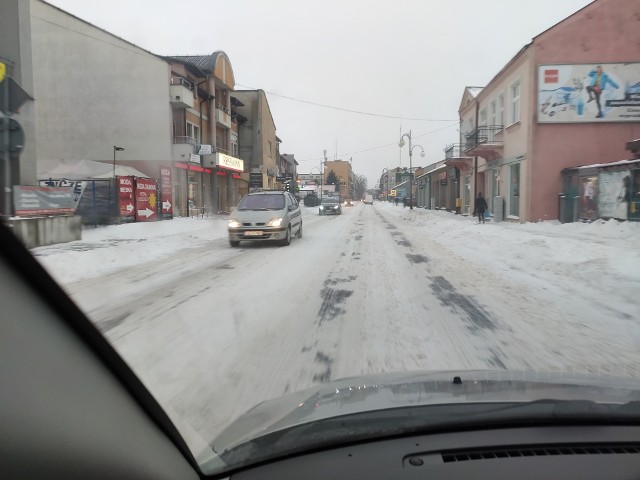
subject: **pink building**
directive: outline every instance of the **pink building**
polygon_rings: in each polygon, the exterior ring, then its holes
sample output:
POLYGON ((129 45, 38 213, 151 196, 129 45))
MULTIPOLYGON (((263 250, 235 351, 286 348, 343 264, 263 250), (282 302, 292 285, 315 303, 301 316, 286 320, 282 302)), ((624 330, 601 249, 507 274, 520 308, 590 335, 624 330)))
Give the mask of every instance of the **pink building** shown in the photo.
POLYGON ((640 137, 640 0, 596 0, 590 4, 537 36, 527 45, 482 89, 471 87, 465 89, 459 111, 461 127, 460 145, 450 145, 446 151, 446 164, 451 172, 456 169, 456 197, 462 198, 463 213, 471 213, 477 192, 483 192, 489 201, 491 211, 497 218, 523 222, 558 219, 558 196, 563 190, 562 169, 583 165, 614 162, 632 157, 626 149, 627 142, 640 137))

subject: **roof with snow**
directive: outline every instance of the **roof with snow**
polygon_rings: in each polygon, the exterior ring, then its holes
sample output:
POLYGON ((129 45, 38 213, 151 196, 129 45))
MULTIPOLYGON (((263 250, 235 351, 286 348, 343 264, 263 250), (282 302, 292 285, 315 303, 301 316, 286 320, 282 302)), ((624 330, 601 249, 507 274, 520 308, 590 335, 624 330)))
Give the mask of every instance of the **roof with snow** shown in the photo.
POLYGON ((587 165, 579 166, 566 169, 570 170, 579 169, 577 170, 585 169, 598 168, 618 166, 631 165, 640 163, 640 159, 633 160, 623 160, 612 162, 606 163, 602 163, 587 165))
MULTIPOLYGON (((58 180, 59 179, 76 180, 113 178, 113 174, 114 168, 112 163, 107 163, 88 160, 63 160, 56 161, 39 161, 38 166, 38 177, 45 180, 50 178, 58 180)), ((132 167, 115 164, 115 174, 118 176, 134 176, 144 178, 149 178, 148 176, 132 167)))

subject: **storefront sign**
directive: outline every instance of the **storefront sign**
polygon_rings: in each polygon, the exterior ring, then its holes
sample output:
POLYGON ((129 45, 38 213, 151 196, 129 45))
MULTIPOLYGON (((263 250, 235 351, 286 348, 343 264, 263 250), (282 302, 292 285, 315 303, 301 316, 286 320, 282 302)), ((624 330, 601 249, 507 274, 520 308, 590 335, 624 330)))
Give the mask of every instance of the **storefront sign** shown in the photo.
POLYGON ((594 63, 592 64, 557 65, 542 65, 538 67, 538 123, 586 122, 640 122, 640 63, 594 63))
POLYGON ((198 155, 208 155, 212 154, 212 146, 210 145, 201 145, 199 151, 198 150, 198 155))
POLYGON ((160 167, 161 183, 161 195, 162 213, 165 215, 173 215, 172 194, 172 183, 171 168, 167 167, 160 167))
POLYGON ((25 186, 14 186, 13 190, 15 210, 16 216, 54 215, 73 214, 75 210, 75 204, 73 192, 73 187, 47 187, 25 186))
POLYGON ((118 194, 118 208, 120 217, 133 217, 135 214, 134 177, 132 176, 117 176, 118 194))
POLYGON ((157 201, 157 185, 155 180, 140 178, 135 178, 136 192, 136 200, 135 211, 136 221, 156 221, 157 201))
POLYGON ((218 152, 216 155, 216 165, 219 167, 241 172, 244 171, 244 161, 235 157, 218 152))
POLYGON ((249 187, 253 188, 263 188, 263 174, 259 172, 257 173, 250 173, 249 187))

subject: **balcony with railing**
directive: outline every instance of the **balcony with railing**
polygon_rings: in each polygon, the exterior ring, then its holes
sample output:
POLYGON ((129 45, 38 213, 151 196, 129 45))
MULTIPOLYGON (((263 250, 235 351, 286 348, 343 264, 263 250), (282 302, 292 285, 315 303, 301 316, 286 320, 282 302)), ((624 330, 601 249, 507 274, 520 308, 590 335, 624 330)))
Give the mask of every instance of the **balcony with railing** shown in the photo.
POLYGON ((231 127, 231 113, 225 106, 220 103, 216 102, 216 122, 221 126, 230 129, 231 127))
POLYGON ((172 76, 170 80, 170 103, 173 108, 193 108, 194 104, 194 100, 193 95, 194 85, 184 78, 176 76, 172 76))
POLYGON ((445 156, 445 161, 447 165, 455 167, 462 169, 470 168, 471 166, 472 157, 465 153, 465 144, 449 144, 444 148, 445 156))
POLYGON ((503 131, 504 129, 502 125, 491 125, 489 126, 481 126, 465 134, 466 141, 464 145, 464 153, 470 156, 479 156, 484 158, 489 161, 502 157, 503 147, 503 131))

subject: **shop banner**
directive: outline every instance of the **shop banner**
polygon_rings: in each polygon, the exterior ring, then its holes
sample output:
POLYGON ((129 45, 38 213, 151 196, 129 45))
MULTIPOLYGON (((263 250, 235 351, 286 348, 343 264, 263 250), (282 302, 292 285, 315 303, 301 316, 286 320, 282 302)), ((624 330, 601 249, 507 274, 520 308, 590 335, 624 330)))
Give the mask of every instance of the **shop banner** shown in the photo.
POLYGON ((120 217, 133 217, 135 214, 134 182, 134 176, 117 176, 118 194, 118 208, 120 217))
POLYGON ((538 106, 537 115, 539 123, 588 122, 640 122, 640 63, 604 63, 598 64, 551 65, 539 65, 538 70, 538 106))
POLYGON ((171 168, 167 167, 160 167, 161 183, 161 193, 162 213, 165 215, 173 215, 172 194, 172 183, 171 168))
POLYGON ((155 180, 143 178, 135 178, 136 194, 136 203, 135 207, 136 217, 136 221, 156 221, 157 201, 157 185, 155 180))
POLYGON ((586 176, 580 178, 580 207, 579 218, 589 220, 594 220, 598 217, 597 204, 598 178, 597 176, 586 176))
POLYGON ((51 215, 63 215, 74 214, 76 203, 74 199, 74 187, 49 187, 27 186, 13 186, 13 192, 15 211, 16 216, 51 215))
POLYGON ((602 172, 599 176, 599 195, 598 202, 599 216, 602 218, 613 218, 627 221, 629 201, 631 197, 631 176, 629 171, 618 171, 616 172, 602 172))

